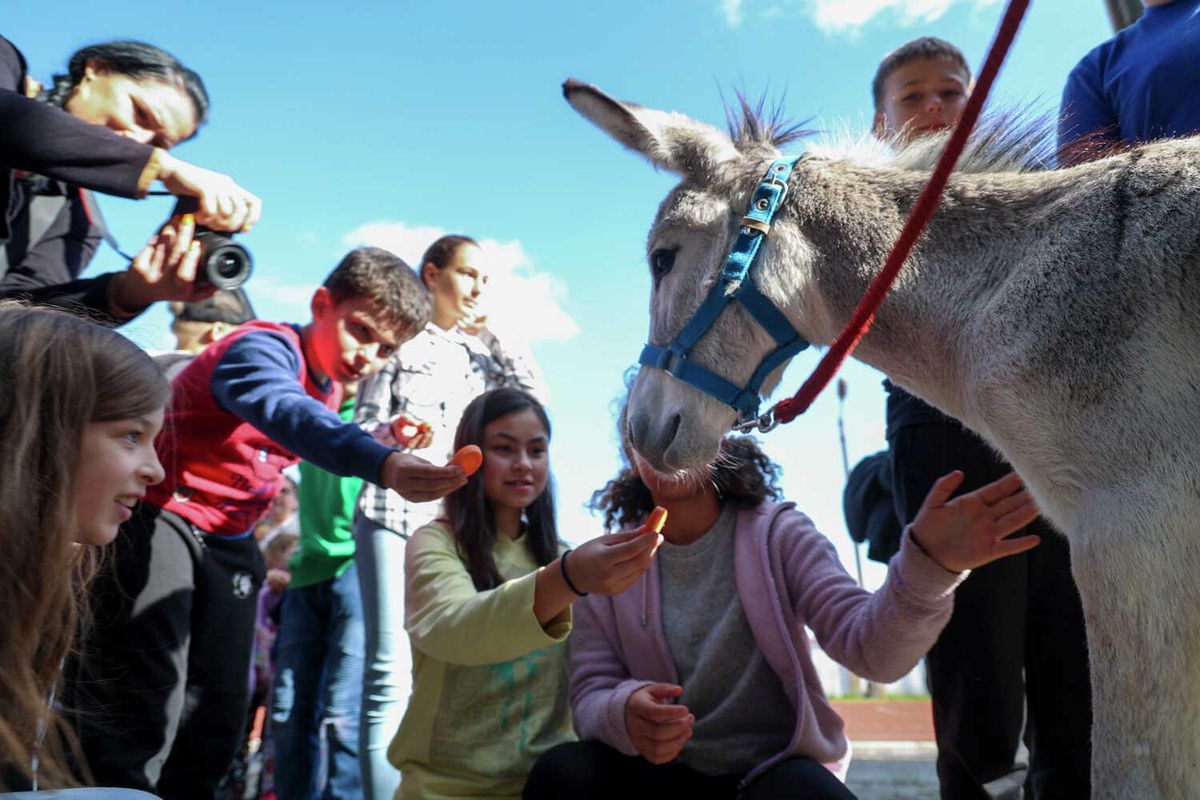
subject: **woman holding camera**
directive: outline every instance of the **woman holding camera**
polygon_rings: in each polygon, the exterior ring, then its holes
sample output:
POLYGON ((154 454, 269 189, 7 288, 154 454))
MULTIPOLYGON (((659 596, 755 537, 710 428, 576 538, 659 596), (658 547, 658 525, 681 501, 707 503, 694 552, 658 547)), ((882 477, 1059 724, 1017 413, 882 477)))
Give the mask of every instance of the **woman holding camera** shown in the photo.
POLYGON ((80 310, 121 325, 158 300, 196 301, 212 293, 212 288, 194 284, 200 251, 191 238, 197 223, 219 230, 248 230, 259 218, 261 202, 228 177, 176 159, 165 151, 194 135, 207 114, 208 97, 200 77, 162 49, 140 42, 116 41, 85 48, 72 55, 67 70, 37 100, 39 86, 29 78, 24 57, 9 41, 0 36, 0 210, 0 297, 21 296, 38 303, 80 310), (92 205, 80 187, 123 197, 140 198, 157 179, 173 194, 197 198, 196 214, 172 217, 138 254, 127 270, 82 280, 77 279, 96 251, 103 232, 93 219, 92 205))

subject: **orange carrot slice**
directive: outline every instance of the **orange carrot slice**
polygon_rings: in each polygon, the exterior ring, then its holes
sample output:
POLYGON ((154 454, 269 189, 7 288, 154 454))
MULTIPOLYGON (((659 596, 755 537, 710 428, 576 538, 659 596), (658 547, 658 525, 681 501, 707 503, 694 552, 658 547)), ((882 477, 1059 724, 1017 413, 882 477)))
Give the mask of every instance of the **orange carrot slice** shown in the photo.
POLYGON ((656 534, 661 533, 667 519, 668 513, 666 509, 661 507, 655 507, 647 519, 643 527, 645 530, 654 532, 656 534))
POLYGON ((477 446, 473 444, 468 444, 456 452, 450 460, 449 464, 456 464, 462 468, 467 476, 471 475, 479 469, 483 462, 483 455, 481 449, 477 446))

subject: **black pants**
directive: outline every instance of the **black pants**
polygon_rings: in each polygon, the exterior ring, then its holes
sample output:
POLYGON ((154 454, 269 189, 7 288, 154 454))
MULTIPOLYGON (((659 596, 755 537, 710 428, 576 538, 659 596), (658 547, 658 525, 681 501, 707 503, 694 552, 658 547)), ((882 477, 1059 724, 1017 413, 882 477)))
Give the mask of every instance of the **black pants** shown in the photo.
MULTIPOLYGON (((1024 785, 1028 800, 1088 798, 1090 794, 1090 688, 1085 630, 1079 595, 1070 573, 1069 549, 1065 538, 1040 518, 1018 534, 1037 533, 1042 544, 1028 552, 999 560, 974 571, 957 589, 952 616, 926 660, 938 749, 937 767, 943 800, 1018 797, 1022 768, 1014 763, 1023 728, 1031 759, 1024 785)), ((905 524, 911 521, 935 480, 955 468, 966 473, 960 493, 973 490, 1011 470, 982 440, 953 421, 908 426, 897 431, 891 441, 896 512, 905 524)))
POLYGON ((854 800, 854 796, 828 769, 811 759, 794 757, 782 761, 761 774, 738 795, 742 775, 708 776, 675 762, 655 766, 639 756, 627 756, 598 741, 584 741, 560 745, 544 753, 534 765, 523 792, 523 800, 613 800, 634 800, 678 797, 695 800, 854 800))
POLYGON ((257 595, 266 570, 254 537, 232 540, 198 532, 177 515, 143 503, 118 534, 113 561, 92 586, 94 624, 72 671, 67 708, 74 714, 82 748, 97 785, 134 788, 156 793, 167 800, 187 798, 211 800, 240 743, 249 695, 248 679, 253 645, 257 595))

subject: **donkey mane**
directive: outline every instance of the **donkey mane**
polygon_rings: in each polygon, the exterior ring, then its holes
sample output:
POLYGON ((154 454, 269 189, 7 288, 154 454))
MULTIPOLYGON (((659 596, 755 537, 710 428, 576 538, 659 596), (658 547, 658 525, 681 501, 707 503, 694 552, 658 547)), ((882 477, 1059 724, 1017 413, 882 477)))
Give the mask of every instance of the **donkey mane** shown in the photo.
POLYGON ((813 135, 815 131, 805 128, 805 122, 794 122, 786 117, 781 100, 768 106, 765 95, 752 103, 741 90, 736 95, 736 104, 724 103, 728 133, 738 151, 745 153, 755 149, 768 148, 782 149, 791 143, 813 135))
MULTIPOLYGON (((959 173, 1020 173, 1050 169, 1056 166, 1055 118, 1052 113, 1026 106, 995 110, 981 116, 955 169, 959 173)), ((854 133, 847 123, 833 130, 826 141, 809 145, 806 150, 813 155, 831 160, 848 161, 865 167, 925 172, 932 171, 950 135, 949 131, 917 139, 907 146, 897 149, 868 133, 854 133)), ((793 136, 787 141, 793 141, 801 137, 793 136)))
MULTIPOLYGON (((1000 173, 1037 171, 1054 168, 1056 162, 1055 120, 1052 114, 1025 108, 1009 108, 987 113, 980 118, 956 167, 956 171, 964 173, 1000 173)), ((947 131, 934 136, 922 137, 896 153, 890 162, 891 167, 904 170, 932 171, 951 133, 947 131)))

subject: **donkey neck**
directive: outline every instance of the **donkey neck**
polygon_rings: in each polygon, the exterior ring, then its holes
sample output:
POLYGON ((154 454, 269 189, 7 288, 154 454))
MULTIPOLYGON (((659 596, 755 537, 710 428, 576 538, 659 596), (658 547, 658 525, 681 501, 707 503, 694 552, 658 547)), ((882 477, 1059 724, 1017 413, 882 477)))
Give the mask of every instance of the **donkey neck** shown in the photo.
MULTIPOLYGON (((977 314, 993 298, 1020 259, 1006 256, 1014 246, 1014 196, 1019 207, 1037 201, 1027 191, 1038 184, 1032 174, 956 175, 948 186, 944 199, 878 312, 871 333, 862 341, 856 356, 884 372, 896 382, 943 409, 964 419, 970 416, 967 402, 970 350, 966 342, 977 314), (1026 192, 1013 192, 1014 181, 1026 192)), ((795 315, 806 322, 806 333, 819 343, 828 344, 843 326, 884 261, 928 177, 922 173, 864 167, 850 162, 807 158, 798 163, 789 208, 798 227, 799 240, 790 244, 802 250, 788 259, 808 272, 797 276, 795 315)))

